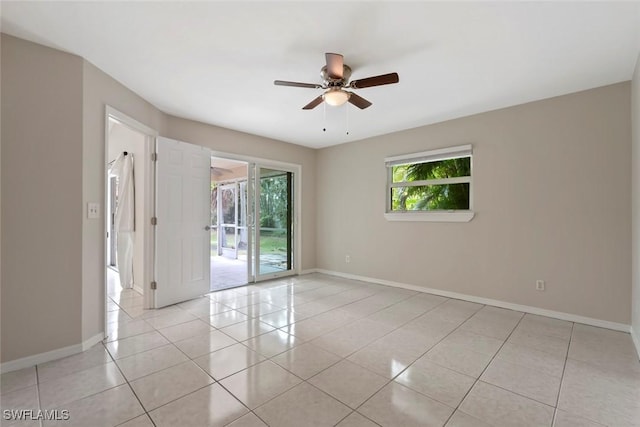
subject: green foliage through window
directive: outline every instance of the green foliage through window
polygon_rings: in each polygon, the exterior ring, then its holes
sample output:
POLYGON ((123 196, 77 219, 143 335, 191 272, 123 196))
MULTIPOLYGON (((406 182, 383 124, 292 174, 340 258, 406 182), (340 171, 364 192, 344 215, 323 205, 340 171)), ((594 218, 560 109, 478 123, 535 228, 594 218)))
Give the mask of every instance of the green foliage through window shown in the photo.
POLYGON ((287 226, 288 198, 288 177, 291 173, 276 171, 271 171, 263 168, 261 173, 265 173, 266 176, 261 176, 260 181, 260 209, 261 213, 260 226, 264 228, 273 228, 286 230, 287 226))
POLYGON ((391 166, 392 182, 391 195, 391 211, 465 210, 470 209, 470 191, 471 157, 461 157, 451 159, 391 166))

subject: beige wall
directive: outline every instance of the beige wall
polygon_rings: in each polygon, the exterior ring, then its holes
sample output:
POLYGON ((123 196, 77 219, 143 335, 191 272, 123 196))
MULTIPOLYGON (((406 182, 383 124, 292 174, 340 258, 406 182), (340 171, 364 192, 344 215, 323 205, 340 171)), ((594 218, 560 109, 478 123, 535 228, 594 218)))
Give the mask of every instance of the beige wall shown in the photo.
POLYGON ((316 263, 316 204, 315 185, 316 173, 316 150, 265 138, 175 117, 167 116, 167 126, 165 136, 190 143, 208 147, 215 151, 230 154, 236 154, 302 165, 302 216, 301 220, 302 232, 302 269, 310 269, 315 267, 316 263))
POLYGON ((640 54, 639 56, 636 65, 631 87, 632 95, 632 166, 632 219, 633 223, 632 240, 632 263, 633 267, 632 288, 632 331, 634 335, 638 352, 640 355, 640 54))
POLYGON ((6 35, 1 35, 2 74, 2 166, 2 228, 1 351, 0 358, 3 362, 76 344, 81 341, 81 272, 78 261, 82 258, 82 220, 84 213, 82 201, 82 164, 83 160, 82 109, 82 59, 74 56, 20 40, 6 35))
POLYGON ((318 268, 438 289, 629 324, 630 320, 631 246, 630 86, 627 82, 324 149, 319 151, 317 186, 318 231, 317 264, 318 268), (470 223, 388 222, 384 218, 386 173, 383 161, 384 157, 468 143, 474 144, 473 172, 475 217, 470 223), (543 279, 548 283, 546 292, 535 291, 535 279, 543 279), (345 254, 351 254, 351 264, 345 264, 345 254))

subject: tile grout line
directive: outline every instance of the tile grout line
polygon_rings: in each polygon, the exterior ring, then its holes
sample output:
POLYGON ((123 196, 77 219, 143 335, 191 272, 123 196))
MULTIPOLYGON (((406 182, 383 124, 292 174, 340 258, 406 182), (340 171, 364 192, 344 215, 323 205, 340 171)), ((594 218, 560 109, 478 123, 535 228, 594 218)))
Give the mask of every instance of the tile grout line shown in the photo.
MULTIPOLYGON (((303 381, 307 381, 312 378, 324 372, 334 366, 343 361, 347 361, 353 363, 362 368, 374 374, 383 377, 380 374, 368 368, 350 360, 347 358, 363 349, 369 345, 381 339, 397 330, 401 328, 404 324, 403 324, 380 337, 374 340, 355 350, 344 357, 335 353, 330 350, 326 349, 311 342, 317 338, 332 332, 344 326, 344 325, 340 326, 337 328, 310 340, 305 342, 318 347, 323 350, 340 358, 339 360, 327 367, 318 372, 311 377, 303 381)), ((446 299, 446 300, 439 304, 431 308, 427 311, 405 323, 406 324, 427 313, 433 310, 439 306, 447 302, 450 299, 446 299)), ((378 391, 392 381, 398 376, 396 375, 378 390, 378 391)), ((422 354, 426 354, 429 350, 440 342, 439 341, 422 354)), ((397 374, 400 375, 404 370, 397 374)), ((383 308, 383 309, 378 311, 378 312, 383 310, 387 308, 383 308)), ((357 319, 359 320, 366 319, 365 318, 357 319)), ((375 312, 371 314, 378 313, 375 312)), ((346 405, 343 401, 342 403, 346 405)), ((363 404, 367 402, 365 401, 363 404)), ((361 405, 357 406, 360 407, 361 405)))
MULTIPOLYGON (((560 395, 562 388, 562 384, 564 384, 564 377, 566 369, 567 364, 570 359, 580 363, 585 363, 583 364, 591 365, 587 362, 583 362, 579 360, 575 359, 571 359, 569 356, 569 352, 571 348, 571 344, 573 340, 573 334, 575 324, 585 325, 580 323, 574 322, 572 328, 572 333, 570 337, 569 345, 567 350, 567 354, 565 360, 565 365, 563 371, 563 376, 561 382, 561 387, 558 394, 558 401, 556 405, 556 411, 554 411, 554 424, 555 422, 556 414, 558 409, 557 405, 559 402, 560 395)), ((586 417, 582 415, 573 414, 599 425, 605 426, 601 421, 595 420, 591 418, 586 417)), ((595 327, 601 329, 607 329, 603 328, 595 327)), ((568 410, 567 412, 571 414, 568 410)))
MULTIPOLYGON (((113 358, 102 342, 98 344, 102 345, 107 354, 111 359, 111 360, 100 364, 90 368, 84 369, 64 376, 73 375, 97 367, 97 366, 106 365, 110 363, 113 363, 120 373, 138 401, 140 402, 140 406, 145 410, 145 414, 149 415, 133 390, 124 374, 123 374, 113 358)), ((125 384, 126 383, 124 383, 117 385, 87 395, 75 400, 66 403, 63 405, 68 405, 97 395, 107 391, 112 390, 125 384)), ((122 423, 118 424, 119 425, 127 422, 144 414, 139 414, 133 418, 126 420, 122 423)), ((48 381, 57 381, 65 376, 57 378, 48 381)), ((39 384, 38 387, 38 394, 40 394, 39 391, 39 384)), ((37 364, 36 369, 37 371, 37 364)))
MULTIPOLYGON (((456 412, 472 390, 480 380, 480 379, 484 373, 488 368, 504 346, 525 317, 527 313, 522 313, 522 315, 515 326, 512 329, 499 348, 495 353, 469 389, 465 394, 450 416, 447 420, 445 424, 446 425, 456 412)), ((506 390, 516 394, 518 394, 508 390, 506 390)))
POLYGON ((281 367, 274 362, 267 358, 263 361, 255 364, 249 367, 243 369, 233 374, 231 374, 217 382, 222 388, 237 400, 251 412, 268 425, 266 422, 255 413, 255 410, 267 404, 278 397, 286 393, 296 387, 305 382, 303 379, 291 372, 281 367), (289 374, 294 376, 301 381, 292 386, 286 389, 280 393, 267 400, 253 409, 250 408, 235 395, 222 384, 221 381, 243 371, 247 370, 252 367, 258 364, 266 361, 268 361, 279 367, 284 370, 289 374))
MULTIPOLYGON (((492 386, 508 392, 524 398, 549 407, 554 409, 554 415, 555 413, 556 407, 549 405, 548 403, 542 402, 531 397, 527 396, 524 395, 518 392, 511 390, 508 389, 501 386, 495 385, 496 384, 486 383, 492 386)), ((493 360, 498 353, 496 353, 489 363, 490 365, 493 360)), ((501 349, 507 342, 506 340, 500 348, 501 349)), ((573 329, 573 324, 575 324, 575 322, 569 322, 572 323, 572 331, 573 329)), ((480 381, 480 380, 479 376, 476 382, 480 381)), ((524 313, 525 316, 531 313, 524 313)), ((512 334, 515 330, 515 327, 512 332, 512 334)), ((519 345, 524 346, 520 344, 515 344, 515 345, 519 345)), ((559 394, 559 389, 558 391, 558 396, 559 394)), ((568 357, 565 359, 568 360, 568 357)), ((488 369, 489 365, 487 365, 488 369)), ((511 336, 511 334, 508 335, 511 336)), ((483 371, 484 374, 484 371, 486 368, 483 371)), ((507 339, 509 338, 508 336, 507 339)), ((513 363, 516 364, 518 363, 513 363)), ((561 381, 562 383, 562 378, 561 381)))
MULTIPOLYGON (((482 305, 484 306, 474 312, 468 317, 463 320, 457 327, 452 330, 442 338, 431 346, 424 352, 413 362, 399 372, 394 376, 390 379, 393 381, 401 375, 406 371, 413 365, 414 365, 417 360, 423 357, 436 346, 441 343, 448 337, 454 333, 460 328, 468 321, 476 315, 479 311, 483 309, 487 305, 482 305)), ((458 372, 451 369, 443 366, 444 368, 449 369, 455 372, 458 372)), ((436 362, 432 362, 439 366, 442 366, 436 362)), ((452 298, 448 300, 453 300, 452 298)), ((479 333, 475 335, 480 335, 479 333)))
MULTIPOLYGON (((439 344, 456 331, 464 324, 477 314, 481 310, 487 305, 483 305, 482 307, 474 312, 455 328, 438 341, 431 346, 423 353, 419 356, 417 360, 424 356, 432 349, 439 344)), ((369 400, 373 398, 380 390, 387 386, 408 369, 416 362, 414 361, 389 380, 380 388, 355 409, 356 411, 366 404, 369 400)), ((449 406, 431 397, 418 392, 410 388, 409 389, 419 394, 435 401, 449 407, 449 406)), ((446 300, 440 305, 454 299, 450 298, 446 300)), ((457 408, 452 412, 452 414, 445 423, 446 424, 457 408)), ((405 387, 407 387, 403 385, 399 384, 405 387)), ((436 308, 434 307, 432 310, 436 308)))
MULTIPOLYGON (((130 390, 138 402, 140 406, 151 422, 154 427, 157 427, 146 408, 142 403, 140 399, 135 391, 131 385, 128 379, 122 371, 121 369, 115 361, 115 360, 106 347, 103 342, 102 344, 110 357, 111 357, 112 361, 122 376, 130 390)), ((125 421, 126 422, 136 418, 141 415, 138 415, 135 417, 125 421)))
MULTIPOLYGON (((443 301, 404 323, 394 328, 388 332, 361 347, 360 347, 349 353, 344 357, 335 353, 316 344, 315 345, 324 350, 344 359, 346 359, 361 350, 375 342, 389 335, 414 320, 434 310, 451 299, 448 298, 443 301)), ((402 300, 382 308, 363 317, 358 318, 353 321, 353 323, 367 319, 371 316, 387 309, 395 305, 407 300, 406 298, 402 300)), ((337 330, 344 327, 348 322, 345 323, 318 336, 313 338, 307 342, 311 343, 312 341, 337 330)), ((373 371, 363 366, 360 366, 372 372, 373 371)), ((374 322, 378 322, 374 320, 368 319, 374 322)), ((383 323, 382 321, 377 323, 383 323)), ((326 312, 320 314, 325 314, 326 312)))
MULTIPOLYGON (((375 296, 385 291, 381 290, 370 295, 364 296, 362 298, 358 298, 352 301, 330 308, 325 311, 317 313, 307 318, 301 320, 311 319, 312 318, 328 312, 335 309, 339 309, 348 305, 363 301, 367 299, 375 296)), ((347 288, 339 292, 311 300, 305 303, 301 304, 301 306, 311 303, 316 303, 320 302, 320 300, 338 295, 353 290, 347 288)), ((364 318, 376 312, 381 311, 401 302, 406 300, 419 293, 417 291, 416 293, 409 295, 401 300, 395 302, 387 306, 385 306, 374 312, 368 315, 363 317, 364 318)), ((309 292, 320 288, 316 288, 307 291, 301 293, 309 292)), ((357 288, 366 288, 366 286, 360 286, 357 288)), ((291 310, 295 312, 295 308, 291 310)), ((332 286, 338 286, 336 285, 329 285, 332 286)))
POLYGON ((364 418, 377 426, 382 427, 380 424, 363 415, 356 410, 352 409, 352 411, 344 417, 337 422, 334 426, 335 427, 337 426, 347 418, 352 415, 355 414, 356 414, 364 418))
MULTIPOLYGON (((311 316, 300 319, 300 322, 313 319, 321 315, 326 314, 333 310, 339 309, 348 305, 365 300, 376 295, 378 293, 370 295, 343 304, 315 314, 311 316)), ((388 308, 409 298, 414 295, 410 295, 410 296, 402 300, 392 304, 363 317, 360 317, 354 320, 354 322, 367 318, 371 315, 388 308)), ((306 341, 306 342, 310 342, 314 339, 318 338, 323 335, 325 335, 343 327, 348 321, 334 328, 330 329, 318 336, 306 341)), ((322 299, 331 297, 350 290, 346 289, 343 291, 333 294, 303 303, 302 306, 309 303, 317 302, 322 299)), ((292 323, 275 328, 290 335, 296 336, 284 330, 285 329, 298 322, 292 322, 292 323)), ((286 310, 295 312, 295 308, 291 309, 291 308, 286 307, 281 310, 286 310)), ((302 338, 298 337, 297 338, 302 340, 302 338)), ((309 291, 315 290, 313 289, 309 291)))
MULTIPOLYGON (((536 402, 554 409, 554 414, 555 414, 557 407, 541 401, 513 390, 487 382, 486 383, 492 386, 535 402, 536 402)), ((532 348, 522 344, 511 344, 516 346, 525 347, 530 350, 532 348)), ((527 366, 520 364, 516 362, 507 362, 515 365, 522 366, 528 368, 527 366)), ((553 336, 545 335, 540 334, 539 336, 550 338, 554 338, 553 336)), ((556 406, 559 399, 560 388, 559 387, 558 396, 556 399, 556 406)), ((565 363, 568 362, 569 358, 568 356, 565 356, 565 363)), ((564 367, 563 372, 561 379, 561 384, 562 384, 564 373, 564 367)), ((553 354, 551 353, 547 353, 541 350, 538 351, 548 354, 553 354)), ((567 321, 568 322, 574 324, 576 322, 571 322, 567 321)), ((597 421, 591 420, 592 421, 598 423, 597 421)), ((526 315, 531 313, 525 313, 526 315)), ((573 331, 573 324, 572 329, 573 331)))
MULTIPOLYGON (((40 382, 39 377, 39 373, 37 378, 38 394, 40 395, 40 384, 46 384, 61 380, 70 376, 79 374, 87 371, 93 369, 113 363, 115 366, 115 362, 106 348, 104 348, 104 342, 97 342, 94 346, 99 344, 103 345, 103 349, 107 352, 107 355, 112 359, 105 362, 102 362, 90 367, 71 372, 55 378, 40 382)), ((105 391, 110 390, 119 386, 118 384, 117 386, 109 387, 105 389, 66 403, 67 404, 73 403, 86 398, 94 396, 105 391)), ((51 361, 49 362, 53 362, 76 356, 85 353, 81 352, 75 354, 51 361)), ((39 372, 36 365, 33 366, 36 368, 36 372, 39 372)))
MULTIPOLYGON (((38 367, 36 364, 34 367, 35 368, 36 382, 36 389, 38 404, 38 406, 40 410, 45 409, 42 406, 40 388, 40 383, 38 367)), ((40 427, 44 426, 43 425, 43 420, 38 420, 38 423, 40 427)))
MULTIPOLYGON (((249 410, 248 414, 252 414, 261 421, 268 427, 270 426, 266 423, 266 421, 262 419, 259 415, 252 410, 249 410)), ((227 426, 231 424, 231 423, 224 425, 227 426)), ((236 420, 232 421, 235 422, 236 420)), ((245 415, 247 415, 246 413, 245 415)))
POLYGON ((558 409, 559 400, 562 392, 562 388, 564 381, 564 377, 568 360, 568 355, 571 347, 571 343, 573 338, 573 332, 575 325, 572 321, 571 328, 571 332, 567 349, 565 356, 559 389, 558 390, 558 394, 556 400, 553 417, 551 426, 555 426, 558 409))
MULTIPOLYGON (((507 388, 486 382, 494 387, 499 388, 508 392, 525 398, 550 407, 554 408, 556 407, 549 404, 507 388)), ((523 347, 529 351, 534 350, 544 353, 547 355, 554 355, 551 353, 531 347, 525 344, 517 343, 511 343, 511 345, 519 347, 523 347)), ((537 334, 533 334, 540 337, 549 338, 558 338, 551 335, 537 334)), ((521 366, 530 369, 530 368, 517 362, 510 362, 505 360, 505 362, 515 365, 521 366)), ((506 344, 509 337, 510 337, 517 327, 511 332, 503 344, 500 349, 506 344)), ((527 315, 531 315, 538 316, 530 313, 524 313, 523 319, 527 315)), ((574 322, 565 321, 572 324, 572 330, 574 322)), ((498 353, 497 352, 489 363, 493 360, 498 353)), ((565 363, 569 357, 566 356, 565 355, 565 363)), ((558 377, 562 380, 562 375, 558 377)), ((545 375, 554 376, 549 374, 545 375)), ((563 368, 563 374, 564 372, 564 366, 563 368)), ((568 346, 567 349, 568 352, 568 346)))
MULTIPOLYGON (((105 343, 102 343, 105 349, 111 358, 114 364, 125 380, 126 383, 140 405, 148 419, 150 420, 154 427, 157 425, 151 416, 150 416, 149 412, 146 407, 142 403, 142 402, 133 388, 129 380, 121 369, 119 365, 117 364, 116 359, 112 356, 107 348, 105 343)), ((142 320, 149 324, 154 330, 149 332, 158 332, 163 338, 167 339, 168 343, 164 345, 170 344, 187 357, 189 361, 193 360, 188 356, 179 348, 171 341, 167 338, 154 326, 145 321, 145 319, 137 319, 131 315, 133 321, 134 320, 142 320)), ((165 370, 179 365, 180 363, 169 367, 153 372, 149 374, 136 379, 144 378, 148 376, 165 370)), ((146 350, 132 354, 128 357, 136 356, 146 351, 150 351, 164 346, 165 345, 146 350)), ((174 326, 187 322, 183 322, 175 325, 170 326, 174 326)), ((131 419, 136 419, 139 415, 131 419)), ((166 402, 165 404, 172 403, 170 402, 166 402)), ((133 335, 136 336, 143 334, 133 335)), ((124 422, 130 421, 129 419, 124 422)), ((121 308, 125 312, 127 311, 121 308)), ((184 312, 188 312, 185 309, 184 312)), ((196 363, 196 366, 200 367, 196 363)), ((205 374, 209 375, 206 372, 205 374)), ((123 359, 127 357, 123 357, 123 359)), ((161 407, 165 405, 161 405, 161 407)), ((179 307, 178 308, 183 309, 179 307)), ((156 317, 158 316, 153 316, 156 317)), ((114 340, 117 341, 119 340, 114 340)), ((154 408, 157 409, 159 408, 154 408)), ((177 307, 177 303, 176 306, 177 307)))
MULTIPOLYGON (((168 340, 169 341, 167 345, 171 345, 187 358, 187 361, 181 362, 175 365, 153 372, 149 374, 136 379, 136 380, 147 377, 154 374, 161 372, 187 362, 191 362, 206 375, 211 378, 214 382, 199 388, 179 397, 163 404, 158 407, 152 410, 156 410, 160 408, 199 391, 214 384, 218 384, 221 388, 227 392, 250 412, 253 411, 249 408, 224 386, 220 381, 215 378, 209 373, 196 363, 194 359, 189 356, 172 341, 168 340)), ((145 411, 145 413, 152 422, 154 426, 156 426, 155 422, 149 413, 146 408, 142 403, 129 383, 129 381, 121 370, 121 373, 127 382, 127 383, 145 411)), ((209 324, 210 326, 214 328, 214 331, 218 331, 222 333, 237 342, 236 343, 221 348, 212 352, 207 353, 202 356, 221 350, 237 344, 243 344, 239 342, 234 338, 229 336, 219 329, 209 324)), ((138 355, 145 351, 137 353, 127 357, 138 355)), ((164 337, 155 327, 151 325, 154 329, 164 337)), ((186 312, 187 312, 183 307, 177 307, 186 312)), ((236 421, 239 417, 231 421, 232 422, 236 421)), ((177 325, 184 324, 182 323, 178 323, 177 325)), ((155 349, 145 350, 148 351, 155 349)), ((200 355, 195 358, 201 357, 200 355)), ((192 337, 188 338, 185 339, 194 338, 192 337)), ((115 358, 113 361, 115 362, 115 358)), ((118 368, 120 370, 119 365, 118 368)), ((244 370, 249 368, 245 368, 244 370)), ((241 415, 244 416, 245 414, 241 415)))
MULTIPOLYGON (((294 373, 284 368, 272 360, 272 358, 291 350, 296 347, 294 347, 291 349, 285 350, 270 357, 266 357, 265 361, 268 361, 272 363, 280 368, 284 370, 289 374, 294 376, 299 379, 300 379, 300 382, 293 386, 288 388, 282 392, 264 402, 255 409, 257 409, 267 404, 273 400, 286 393, 292 389, 304 383, 309 385, 313 387, 329 397, 344 405, 348 408, 352 410, 352 412, 348 414, 346 415, 348 416, 353 412, 355 412, 355 410, 353 409, 348 405, 325 392, 306 380, 300 377, 294 373)), ((416 295, 417 294, 413 294, 397 302, 384 307, 371 314, 375 314, 375 313, 383 310, 396 304, 406 300, 410 298, 414 295, 416 295)), ((328 369, 338 363, 339 363, 344 360, 348 360, 346 358, 341 356, 337 355, 340 359, 328 367, 319 372, 314 375, 315 376, 324 371, 328 369)), ((435 306, 430 308, 427 312, 423 313, 420 315, 416 316, 416 318, 434 309, 438 306, 445 303, 445 302, 449 300, 447 299, 435 306)), ((227 378, 238 373, 246 370, 258 364, 251 365, 253 366, 248 367, 226 377, 224 378, 227 378)), ((219 382, 221 381, 217 381, 219 385, 237 399, 235 395, 228 390, 219 382)), ((255 410, 251 410, 249 411, 255 414, 258 418, 264 422, 255 412, 255 410)), ((240 345, 241 344, 253 351, 253 349, 249 348, 244 342, 240 342, 240 345)), ((333 310, 343 306, 339 306, 328 310, 329 311, 333 310)), ((388 333, 390 333, 394 331, 400 327, 396 327, 398 328, 392 329, 393 330, 388 333)), ((362 368, 370 371, 370 370, 364 367, 360 367, 362 368)), ((319 315, 327 312, 322 312, 324 313, 319 313, 316 315, 319 315)), ((368 297, 364 297, 366 298, 360 299, 362 300, 368 298, 368 297)), ((347 303, 343 305, 347 305, 351 303, 347 303)), ((279 328, 277 328, 273 330, 279 330, 279 328)), ((333 354, 335 354, 329 351, 328 351, 329 353, 333 354)), ((364 316, 363 319, 367 317, 369 316, 364 316)), ((343 420, 339 420, 340 423, 343 420)), ((304 343, 306 342, 304 341, 302 342, 304 343)), ((305 341, 307 342, 311 342, 309 341, 305 341)), ((261 353, 256 352, 259 354, 261 353)), ((265 355, 260 354, 263 356, 265 355)), ((410 321, 414 319, 409 320, 410 321)), ((332 331, 327 332, 328 333, 332 331)), ((356 300, 359 301, 361 300, 356 300)), ((314 317, 316 316, 311 316, 314 317)), ((258 362, 261 363, 263 362, 258 362)), ((353 363, 355 362, 350 362, 353 363)))
MULTIPOLYGON (((311 383, 292 372, 282 367, 275 362, 268 358, 264 361, 269 361, 273 363, 284 370, 289 374, 294 376, 301 380, 300 382, 267 400, 252 410, 249 410, 268 426, 265 420, 264 420, 254 411, 268 404, 272 401, 285 394, 295 388, 303 384, 307 384, 328 397, 338 402, 343 405, 351 411, 344 417, 337 422, 336 425, 354 412, 356 412, 356 410, 350 407, 350 406, 311 383)), ((228 390, 221 384, 223 388, 235 397, 232 392, 228 390)), ((331 365, 332 366, 346 359, 342 359, 331 365)), ((244 368, 241 372, 250 368, 244 368)), ((230 375, 224 378, 230 377, 230 375)), ((278 354, 285 353, 283 352, 278 354)), ((374 423, 378 425, 380 424, 374 423)))
MULTIPOLYGON (((194 393, 205 388, 217 383, 223 389, 227 392, 237 400, 244 406, 246 407, 249 412, 253 412, 252 410, 247 407, 242 402, 238 400, 236 396, 228 390, 218 381, 211 375, 207 372, 202 369, 190 356, 183 352, 180 348, 176 346, 174 342, 170 340, 162 334, 159 330, 159 329, 152 325, 150 325, 153 329, 156 333, 157 332, 163 337, 168 340, 168 344, 170 344, 183 354, 184 354, 187 359, 187 361, 189 361, 195 364, 203 373, 211 378, 214 382, 214 383, 204 386, 192 391, 192 392, 188 393, 162 405, 157 408, 154 408, 154 410, 171 403, 184 397, 194 393)), ((144 411, 144 412, 151 421, 155 427, 155 422, 154 422, 146 408, 142 403, 140 399, 135 392, 135 391, 131 385, 129 380, 124 374, 109 351, 106 347, 105 343, 101 343, 107 352, 107 353, 112 360, 111 360, 119 371, 124 379, 129 388, 132 392, 140 404, 140 405, 144 411)), ((222 332, 225 336, 227 336, 235 341, 236 341, 233 345, 238 344, 238 343, 243 345, 250 350, 253 351, 253 350, 241 342, 240 342, 233 337, 230 336, 214 326, 207 323, 208 324, 215 329, 213 330, 222 332)), ((159 372, 166 370, 178 365, 179 364, 177 364, 170 367, 165 368, 155 372, 154 372, 139 378, 143 378, 156 373, 159 372)), ((129 357, 137 355, 138 355, 145 352, 146 351, 150 351, 156 349, 154 348, 147 350, 132 354, 132 355, 126 357, 129 357)), ((288 391, 294 387, 291 387, 278 395, 273 398, 275 398, 288 391)), ((179 322, 179 323, 169 326, 175 326, 183 324, 188 322, 179 322)), ((180 307, 176 305, 178 308, 188 313, 188 311, 182 307, 180 307)), ((298 377, 301 381, 300 383, 296 384, 296 386, 301 383, 305 381, 304 380, 298 377)), ((269 357, 265 357, 265 361, 267 360, 271 361, 269 357)), ((126 310, 121 307, 119 308, 124 311, 127 315, 126 310)), ((230 346, 226 346, 215 351, 217 351, 228 347, 230 346)), ((139 320, 133 317, 132 317, 131 321, 135 320, 139 320)), ((238 311, 234 309, 230 307, 232 311, 238 311)), ((240 372, 245 370, 249 368, 246 368, 238 372, 240 372)), ((95 395, 101 393, 99 392, 94 394, 92 395, 95 395)), ((295 374, 291 373, 290 374, 295 376, 295 374)), ((136 418, 141 415, 137 415, 139 416, 133 417, 136 418)), ((277 331, 277 328, 273 329, 277 331)), ((270 362, 274 364, 276 363, 274 362, 270 362)), ((112 389, 116 387, 113 387, 109 389, 112 389)), ((129 420, 124 421, 127 422, 131 420, 129 420)), ((36 376, 37 374, 37 369, 36 371, 36 376)), ((257 416, 258 415, 254 413, 254 415, 256 415, 257 416)), ((280 366, 278 365, 276 364, 276 366, 280 366)), ((263 403, 266 404, 267 402, 263 403)), ((235 421, 234 419, 232 422, 235 421)), ((237 322, 240 323, 242 322, 237 322)), ((230 326, 232 325, 227 325, 230 326)), ((185 338, 188 339, 190 338, 185 338)), ((102 390, 105 391, 107 390, 102 390)))
MULTIPOLYGON (((194 359, 189 356, 171 341, 166 345, 171 345, 187 358, 187 360, 151 373, 136 379, 137 380, 169 369, 184 363, 191 362, 206 375, 211 378, 214 382, 198 388, 184 395, 180 396, 153 409, 156 410, 185 397, 193 394, 203 389, 211 386, 217 384, 241 404, 246 407, 248 411, 252 411, 232 393, 228 390, 217 380, 209 373, 196 363, 194 359)), ((150 420, 156 426, 155 422, 150 415, 146 408, 142 403, 129 383, 129 382, 125 375, 121 372, 136 397, 150 420)), ((236 344, 242 344, 237 342, 235 343, 221 348, 215 351, 224 349, 236 344)), ((139 352, 131 356, 133 356, 144 352, 139 352)), ((219 330, 214 327, 215 332, 219 330)), ((154 330, 158 330, 154 326, 154 330)), ((234 338, 230 337, 236 341, 234 338)), ((149 351, 155 349, 150 349, 149 351)), ((198 358, 202 356, 197 356, 198 358)), ((209 354, 214 352, 210 352, 209 354)), ((236 421, 234 420, 230 422, 236 421)))

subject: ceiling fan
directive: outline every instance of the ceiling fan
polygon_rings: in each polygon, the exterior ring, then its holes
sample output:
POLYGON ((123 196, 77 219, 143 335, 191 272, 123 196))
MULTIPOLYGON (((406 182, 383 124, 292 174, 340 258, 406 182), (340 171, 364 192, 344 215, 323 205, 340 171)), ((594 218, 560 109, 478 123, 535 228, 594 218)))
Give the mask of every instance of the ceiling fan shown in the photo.
POLYGON ((352 71, 350 67, 343 62, 343 55, 332 53, 325 53, 326 64, 321 70, 321 75, 323 80, 322 84, 303 83, 277 80, 273 81, 275 85, 317 89, 323 89, 324 93, 313 100, 302 108, 304 110, 309 110, 314 108, 323 102, 323 101, 332 106, 339 106, 348 102, 361 109, 365 109, 373 104, 351 91, 344 90, 347 89, 359 89, 396 83, 400 81, 397 73, 392 73, 370 77, 349 82, 352 71))

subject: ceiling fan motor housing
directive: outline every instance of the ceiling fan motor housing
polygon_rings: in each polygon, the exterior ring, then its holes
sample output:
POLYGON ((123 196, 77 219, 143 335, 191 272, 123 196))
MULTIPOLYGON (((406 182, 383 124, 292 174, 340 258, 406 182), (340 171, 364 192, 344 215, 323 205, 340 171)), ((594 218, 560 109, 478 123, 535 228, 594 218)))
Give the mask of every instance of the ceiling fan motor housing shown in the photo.
POLYGON ((320 75, 325 83, 328 87, 340 87, 345 86, 351 76, 352 72, 351 68, 347 65, 343 63, 343 74, 342 78, 331 78, 328 71, 327 66, 322 67, 320 75))

